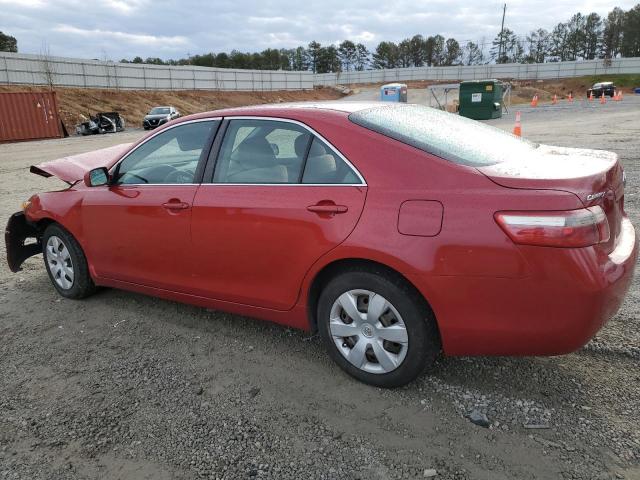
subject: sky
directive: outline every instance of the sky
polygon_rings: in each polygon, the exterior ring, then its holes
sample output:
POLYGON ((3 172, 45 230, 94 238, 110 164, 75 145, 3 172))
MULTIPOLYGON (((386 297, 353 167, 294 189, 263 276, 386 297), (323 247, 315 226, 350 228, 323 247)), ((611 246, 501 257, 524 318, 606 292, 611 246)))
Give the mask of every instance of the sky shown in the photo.
MULTIPOLYGON (((237 50, 246 51, 259 51, 269 48, 292 48, 315 40, 323 44, 338 43, 346 38, 363 43, 372 49, 382 40, 398 41, 419 33, 425 36, 437 34, 455 38, 461 43, 470 41, 490 43, 500 28, 503 1, 413 0, 378 1, 350 0, 272 0, 268 1, 248 0, 175 1, 157 0, 0 0, 0 30, 17 38, 19 52, 39 54, 46 51, 55 56, 117 60, 135 57, 184 58, 191 54, 237 50)), ((537 28, 552 29, 556 23, 567 20, 576 12, 587 13, 596 12, 604 17, 615 5, 628 10, 640 0, 590 1, 508 0, 505 26, 522 36, 537 28)))

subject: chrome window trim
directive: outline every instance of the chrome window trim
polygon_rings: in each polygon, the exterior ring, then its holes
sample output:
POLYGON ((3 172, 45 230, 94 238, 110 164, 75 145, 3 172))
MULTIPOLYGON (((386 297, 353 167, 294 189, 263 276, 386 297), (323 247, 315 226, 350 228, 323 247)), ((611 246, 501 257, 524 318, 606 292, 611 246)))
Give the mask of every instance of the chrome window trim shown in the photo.
MULTIPOLYGON (((189 124, 210 121, 221 121, 223 117, 212 117, 208 118, 196 119, 177 123, 161 130, 153 132, 153 134, 137 145, 114 164, 109 171, 110 176, 115 170, 126 158, 155 137, 156 136, 162 134, 167 131, 177 127, 189 124)), ((190 185, 188 184, 132 184, 117 184, 120 185, 190 185)))
POLYGON ((286 118, 266 116, 228 116, 223 118, 230 121, 235 120, 258 120, 275 121, 295 124, 307 130, 308 132, 322 140, 338 157, 344 161, 361 182, 356 184, 342 184, 338 183, 318 184, 292 183, 225 183, 215 182, 207 183, 203 182, 202 185, 212 185, 255 186, 345 186, 367 186, 365 179, 356 167, 330 142, 324 137, 312 128, 304 123, 296 120, 286 118))
POLYGON ((192 186, 196 185, 233 186, 275 186, 298 187, 367 187, 366 181, 357 168, 330 142, 323 136, 312 128, 300 121, 285 118, 265 116, 230 116, 228 117, 213 117, 191 120, 179 123, 155 132, 147 138, 114 164, 108 173, 112 174, 122 161, 138 149, 156 136, 176 127, 193 123, 209 121, 234 120, 258 120, 277 121, 295 124, 305 129, 325 143, 339 158, 343 160, 362 182, 349 184, 335 183, 320 184, 316 183, 217 183, 212 182, 192 183, 135 183, 117 184, 118 187, 163 186, 192 186))

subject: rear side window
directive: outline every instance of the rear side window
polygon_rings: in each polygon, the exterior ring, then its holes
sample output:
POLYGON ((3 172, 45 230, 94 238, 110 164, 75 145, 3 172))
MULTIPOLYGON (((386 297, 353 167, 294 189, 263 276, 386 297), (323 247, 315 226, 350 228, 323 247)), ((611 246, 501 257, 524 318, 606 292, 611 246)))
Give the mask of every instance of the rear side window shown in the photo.
POLYGON ((302 184, 325 185, 347 185, 362 184, 362 180, 347 161, 333 148, 306 128, 296 123, 269 119, 231 119, 229 123, 217 157, 213 178, 213 183, 252 184, 302 184))
POLYGON ((214 176, 214 183, 263 183, 267 184, 288 183, 298 183, 302 171, 306 149, 311 139, 310 133, 302 127, 292 123, 267 120, 238 119, 231 120, 223 141, 216 165, 214 176))
POLYGON ((522 139, 504 131, 463 117, 424 106, 416 105, 385 105, 355 112, 349 115, 349 119, 356 124, 457 164, 477 167, 500 163, 504 161, 529 155, 537 148, 537 144, 522 139))

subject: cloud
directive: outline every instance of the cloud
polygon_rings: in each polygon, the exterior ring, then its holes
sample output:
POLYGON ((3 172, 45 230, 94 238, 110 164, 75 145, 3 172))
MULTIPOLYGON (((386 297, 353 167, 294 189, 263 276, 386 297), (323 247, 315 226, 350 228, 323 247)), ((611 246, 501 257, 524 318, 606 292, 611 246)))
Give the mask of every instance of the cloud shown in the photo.
MULTIPOLYGON (((337 43, 347 38, 364 43, 372 49, 382 40, 398 41, 416 34, 425 36, 437 34, 458 39, 462 43, 469 41, 490 43, 500 28, 503 0, 489 0, 473 3, 466 0, 398 0, 392 3, 375 4, 368 0, 324 0, 320 2, 301 2, 297 0, 219 0, 213 1, 191 0, 158 1, 144 0, 103 0, 89 3, 85 0, 0 0, 0 31, 17 36, 19 50, 26 53, 38 53, 45 41, 53 55, 99 58, 105 53, 112 59, 157 56, 164 58, 180 58, 189 54, 237 50, 246 51, 260 51, 267 48, 293 48, 315 40, 323 44, 337 43)), ((521 36, 538 27, 550 30, 559 22, 568 20, 575 12, 589 13, 593 10, 604 16, 614 7, 610 0, 566 0, 559 2, 544 0, 509 0, 505 25, 521 36)), ((631 8, 638 0, 620 0, 616 4, 625 9, 631 8)))
POLYGON ((169 45, 173 48, 181 48, 190 44, 189 40, 185 37, 181 36, 160 36, 145 34, 135 34, 116 31, 111 31, 96 29, 89 30, 62 24, 53 28, 53 31, 63 33, 82 36, 91 39, 95 39, 121 41, 127 43, 136 45, 151 46, 158 48, 169 45))
MULTIPOLYGON (((21 0, 19 4, 23 7, 27 9, 40 8, 45 6, 47 4, 42 0, 21 0)), ((19 3, 14 0, 0 0, 0 5, 4 5, 9 6, 16 5, 19 3)))

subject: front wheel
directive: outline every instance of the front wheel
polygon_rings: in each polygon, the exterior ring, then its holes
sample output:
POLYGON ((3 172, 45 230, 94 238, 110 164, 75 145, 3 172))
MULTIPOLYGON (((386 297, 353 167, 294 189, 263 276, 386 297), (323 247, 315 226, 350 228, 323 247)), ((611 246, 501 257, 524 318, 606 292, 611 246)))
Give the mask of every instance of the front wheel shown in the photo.
POLYGON ((58 224, 51 224, 45 229, 42 239, 44 261, 50 280, 60 295, 68 298, 79 299, 89 296, 95 291, 95 285, 90 275, 86 259, 81 247, 75 238, 58 224))
POLYGON ((440 340, 435 320, 431 311, 415 290, 401 279, 383 272, 364 270, 346 272, 336 277, 327 284, 320 297, 318 308, 318 328, 330 355, 342 369, 359 380, 372 385, 388 388, 402 386, 414 380, 429 365, 433 363, 440 350, 440 340))

